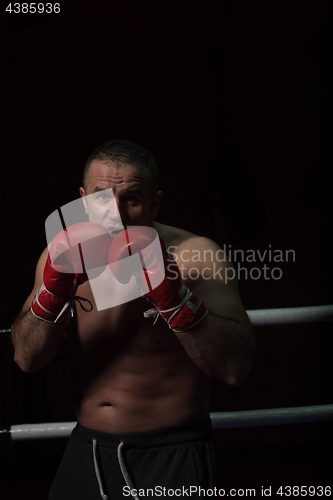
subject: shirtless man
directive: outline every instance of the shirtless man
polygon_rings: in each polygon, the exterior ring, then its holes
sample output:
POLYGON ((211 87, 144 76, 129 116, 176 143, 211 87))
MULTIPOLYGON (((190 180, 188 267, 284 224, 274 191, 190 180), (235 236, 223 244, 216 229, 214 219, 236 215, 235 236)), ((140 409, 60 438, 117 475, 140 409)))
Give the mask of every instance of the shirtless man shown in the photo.
POLYGON ((172 488, 176 496, 187 496, 192 486, 191 495, 195 498, 195 488, 214 488, 214 456, 209 410, 211 378, 217 378, 231 385, 241 384, 250 372, 254 346, 253 336, 249 321, 240 299, 236 280, 224 280, 227 270, 232 264, 220 258, 222 250, 213 241, 155 221, 162 199, 162 192, 158 190, 155 160, 146 150, 127 141, 113 141, 97 148, 87 161, 84 174, 84 186, 80 190, 89 220, 111 231, 115 222, 115 207, 110 203, 101 210, 99 203, 106 189, 112 188, 123 226, 146 226, 154 228, 174 257, 182 273, 182 281, 203 304, 204 312, 194 326, 179 332, 160 317, 155 324, 142 314, 151 306, 144 297, 98 312, 89 280, 79 286, 78 294, 91 302, 93 309, 89 313, 76 306, 73 320, 67 309, 61 322, 53 323, 33 314, 31 304, 44 280, 48 249, 43 252, 37 266, 34 287, 12 329, 16 362, 25 373, 39 370, 52 360, 59 351, 64 340, 64 333, 73 353, 75 370, 75 390, 74 399, 78 424, 70 439, 49 496, 49 500, 118 499, 139 494, 146 496, 150 487, 157 498, 162 488, 172 488))

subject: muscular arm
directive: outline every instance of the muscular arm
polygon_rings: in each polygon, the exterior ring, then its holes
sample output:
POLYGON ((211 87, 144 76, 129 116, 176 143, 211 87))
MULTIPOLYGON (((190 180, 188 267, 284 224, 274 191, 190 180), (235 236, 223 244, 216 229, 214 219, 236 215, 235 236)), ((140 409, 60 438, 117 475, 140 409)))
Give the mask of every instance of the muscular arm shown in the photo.
POLYGON ((187 332, 175 333, 191 358, 199 368, 212 377, 217 378, 231 385, 240 385, 247 377, 251 368, 254 351, 254 335, 248 318, 239 296, 237 281, 234 276, 232 264, 225 259, 221 263, 221 248, 209 239, 194 237, 178 246, 176 253, 177 263, 182 273, 184 281, 191 291, 195 295, 203 301, 209 312, 202 322, 187 332), (199 251, 202 258, 198 262, 199 251), (188 252, 181 253, 185 248, 188 252), (181 257, 186 255, 186 261, 181 257), (190 279, 193 275, 197 279, 190 279), (219 254, 219 260, 215 257, 219 254), (211 253, 206 252, 211 249, 211 253))
POLYGON ((58 324, 50 324, 35 317, 31 312, 30 307, 35 293, 43 282, 43 273, 47 256, 47 248, 41 256, 37 265, 36 271, 34 288, 25 303, 20 313, 16 319, 12 327, 12 340, 15 352, 14 360, 24 372, 34 372, 44 367, 59 351, 63 341, 64 333, 70 319, 69 314, 64 321, 58 324))

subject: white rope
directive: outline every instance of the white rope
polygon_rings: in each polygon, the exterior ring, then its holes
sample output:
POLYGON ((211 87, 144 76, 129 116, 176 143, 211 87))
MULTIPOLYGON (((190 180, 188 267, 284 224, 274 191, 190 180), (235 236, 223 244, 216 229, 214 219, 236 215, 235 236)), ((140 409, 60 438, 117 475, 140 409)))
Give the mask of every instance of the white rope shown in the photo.
MULTIPOLYGON (((328 405, 322 405, 269 409, 253 410, 230 412, 214 412, 210 414, 212 421, 213 429, 232 428, 273 425, 279 425, 295 423, 325 421, 333 420, 333 404, 328 405)), ((15 441, 58 438, 65 438, 69 437, 77 422, 63 422, 61 423, 48 423, 34 424, 14 425, 9 429, 0 431, 0 434, 10 434, 12 440, 15 441)))
POLYGON ((333 404, 331 405, 321 405, 297 407, 280 408, 270 409, 252 410, 232 412, 216 412, 211 414, 213 428, 218 429, 273 425, 279 425, 297 423, 324 421, 333 420, 333 404))
MULTIPOLYGON (((262 309, 252 310, 246 310, 252 324, 255 326, 265 326, 283 324, 311 323, 318 322, 333 321, 333 305, 324 305, 320 306, 309 306, 303 307, 281 308, 262 309)), ((0 339, 7 339, 11 332, 10 328, 5 329, 0 329, 0 339)))
POLYGON ((62 422, 60 423, 42 423, 34 424, 12 425, 10 431, 12 440, 35 440, 44 439, 65 438, 69 437, 77 422, 62 422))
POLYGON ((247 313, 252 324, 256 326, 287 324, 308 323, 331 321, 333 320, 333 305, 325 305, 321 306, 300 307, 286 308, 264 309, 252 310, 248 310, 247 313))

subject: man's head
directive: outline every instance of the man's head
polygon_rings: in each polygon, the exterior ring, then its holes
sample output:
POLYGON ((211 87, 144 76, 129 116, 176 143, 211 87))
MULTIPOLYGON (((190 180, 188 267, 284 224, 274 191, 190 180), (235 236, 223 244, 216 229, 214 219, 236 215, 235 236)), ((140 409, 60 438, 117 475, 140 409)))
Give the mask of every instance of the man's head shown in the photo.
POLYGON ((87 160, 84 170, 83 185, 80 189, 80 193, 83 198, 83 202, 90 221, 100 223, 110 231, 118 229, 121 223, 127 226, 134 225, 147 225, 152 226, 160 205, 162 197, 162 192, 158 190, 158 171, 156 161, 150 153, 140 146, 128 141, 118 140, 109 142, 98 147, 87 160))
POLYGON ((84 167, 83 176, 83 184, 85 191, 87 187, 87 180, 91 163, 95 160, 99 160, 107 164, 112 162, 116 164, 122 163, 126 163, 147 171, 151 184, 153 197, 157 193, 159 186, 159 178, 158 167, 155 159, 150 152, 139 145, 127 140, 113 140, 98 146, 89 157, 84 167))

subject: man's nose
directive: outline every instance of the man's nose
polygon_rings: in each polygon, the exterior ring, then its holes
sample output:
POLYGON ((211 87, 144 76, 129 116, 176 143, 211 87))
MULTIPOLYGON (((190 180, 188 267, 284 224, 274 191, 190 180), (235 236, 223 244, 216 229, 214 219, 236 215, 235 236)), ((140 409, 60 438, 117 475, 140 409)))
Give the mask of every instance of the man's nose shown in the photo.
POLYGON ((108 208, 108 216, 111 220, 118 221, 120 222, 121 220, 120 214, 117 202, 115 198, 113 198, 110 202, 108 208))

